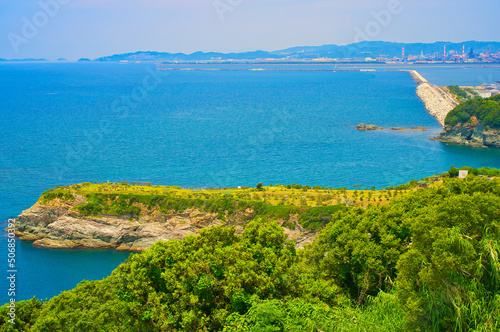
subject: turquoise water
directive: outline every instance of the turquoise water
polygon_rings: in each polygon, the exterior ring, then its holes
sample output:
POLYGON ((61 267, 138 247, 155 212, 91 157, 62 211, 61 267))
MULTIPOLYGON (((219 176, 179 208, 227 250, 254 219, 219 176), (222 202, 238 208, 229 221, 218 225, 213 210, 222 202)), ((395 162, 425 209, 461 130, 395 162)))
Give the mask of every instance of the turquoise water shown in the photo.
MULTIPOLYGON (((141 181, 194 188, 254 185, 258 183, 295 183, 344 187, 356 185, 381 187, 399 184, 447 170, 452 165, 500 167, 500 151, 453 146, 428 140, 442 129, 427 112, 415 93, 416 85, 407 73, 390 71, 378 66, 376 72, 223 71, 154 71, 155 67, 143 64, 70 63, 0 64, 0 219, 3 223, 33 205, 42 192, 54 186, 89 181, 141 181), (360 132, 353 129, 361 122, 387 127, 427 126, 429 131, 394 132, 390 131, 360 132)), ((100 279, 108 274, 129 255, 112 251, 68 251, 35 249, 28 243, 18 243, 18 268, 17 299, 53 297, 61 291, 72 288, 82 279, 100 279)), ((418 69, 426 78, 439 84, 471 84, 481 76, 500 81, 498 68, 454 67, 427 67, 418 69)), ((1 303, 7 301, 7 283, 0 284, 1 303)), ((6 247, 5 235, 0 245, 6 247)))

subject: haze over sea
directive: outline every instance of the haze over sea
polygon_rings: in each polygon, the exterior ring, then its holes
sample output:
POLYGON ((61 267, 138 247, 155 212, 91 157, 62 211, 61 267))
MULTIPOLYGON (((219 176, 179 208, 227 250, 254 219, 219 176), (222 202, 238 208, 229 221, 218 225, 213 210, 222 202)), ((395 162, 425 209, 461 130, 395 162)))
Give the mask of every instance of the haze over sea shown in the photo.
MULTIPOLYGON (((441 128, 435 119, 428 115, 421 100, 415 94, 416 84, 406 72, 392 71, 411 67, 374 66, 375 72, 292 71, 156 71, 154 65, 99 63, 17 63, 0 65, 0 220, 4 229, 7 219, 15 217, 34 204, 43 191, 55 186, 91 181, 140 181, 193 188, 208 187, 254 186, 259 182, 289 184, 294 183, 351 188, 355 185, 383 187, 408 182, 448 170, 451 165, 500 167, 500 151, 449 145, 428 140, 440 132, 441 128), (361 122, 386 127, 429 126, 429 131, 388 131, 358 132, 354 127, 361 122)), ((73 287, 83 279, 102 279, 129 255, 113 251, 37 249, 17 241, 17 299, 48 298, 73 287)), ((432 83, 439 85, 478 85, 500 80, 500 68, 493 66, 416 66, 417 70, 432 83)), ((260 66, 247 68, 333 69, 333 65, 287 66, 260 66)), ((0 303, 7 302, 7 257, 4 258, 0 303)), ((3 231, 0 245, 6 247, 6 237, 3 231)), ((337 66, 343 70, 355 66, 337 66)))

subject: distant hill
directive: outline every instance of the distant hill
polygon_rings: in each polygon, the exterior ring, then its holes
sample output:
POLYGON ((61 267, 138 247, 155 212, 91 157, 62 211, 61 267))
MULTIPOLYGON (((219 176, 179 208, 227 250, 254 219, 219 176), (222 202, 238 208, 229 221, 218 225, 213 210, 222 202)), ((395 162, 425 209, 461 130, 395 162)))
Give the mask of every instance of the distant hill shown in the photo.
MULTIPOLYGON (((364 41, 357 43, 345 45, 298 46, 270 52, 260 50, 249 52, 230 53, 210 52, 195 52, 190 54, 149 51, 141 51, 132 53, 116 54, 98 58, 93 60, 85 58, 77 60, 81 62, 87 61, 114 62, 124 61, 137 62, 154 62, 224 60, 251 60, 266 59, 301 60, 322 58, 339 59, 351 58, 356 60, 363 60, 367 57, 376 58, 381 57, 391 59, 395 57, 401 57, 403 46, 406 56, 413 55, 417 56, 422 54, 432 56, 443 54, 445 45, 447 51, 455 51, 461 55, 465 45, 465 53, 475 56, 488 51, 493 55, 500 54, 500 42, 492 42, 469 41, 457 43, 446 42, 424 43, 404 43, 377 41, 364 41)), ((8 62, 47 61, 46 59, 16 59, 8 60, 0 58, 0 62, 10 61, 8 62)), ((56 61, 67 61, 63 57, 56 61)))
POLYGON ((461 54, 464 46, 467 54, 471 52, 478 54, 489 50, 492 55, 500 52, 500 42, 486 42, 470 41, 458 43, 443 42, 427 43, 401 43, 377 41, 363 41, 363 42, 341 46, 337 45, 307 46, 299 46, 271 52, 263 51, 243 52, 239 53, 197 52, 191 54, 159 52, 152 52, 150 51, 120 54, 102 57, 93 61, 178 61, 224 60, 228 60, 232 59, 237 60, 246 59, 250 60, 263 59, 296 59, 333 58, 361 58, 370 57, 375 58, 382 56, 390 58, 401 56, 403 46, 407 55, 419 55, 422 53, 428 55, 443 53, 445 44, 448 51, 454 50, 461 54))
POLYGON ((203 52, 196 52, 191 54, 158 52, 139 52, 122 54, 118 54, 99 58, 94 61, 191 61, 204 60, 219 59, 223 60, 234 59, 236 60, 247 59, 251 60, 265 58, 283 58, 279 55, 264 51, 254 51, 252 52, 233 53, 203 52))

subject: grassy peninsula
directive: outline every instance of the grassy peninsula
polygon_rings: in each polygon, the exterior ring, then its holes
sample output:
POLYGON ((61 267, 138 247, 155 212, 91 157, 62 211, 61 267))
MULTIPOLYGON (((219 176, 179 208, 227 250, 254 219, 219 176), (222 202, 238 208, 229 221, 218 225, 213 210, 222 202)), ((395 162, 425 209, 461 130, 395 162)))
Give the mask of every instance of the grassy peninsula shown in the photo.
POLYGON ((85 183, 59 187, 44 192, 36 204, 19 216, 15 234, 23 240, 34 241, 33 245, 48 248, 112 248, 129 251, 141 251, 149 248, 159 240, 181 239, 188 235, 197 234, 204 228, 220 225, 236 227, 237 234, 241 234, 246 223, 257 218, 264 220, 276 220, 298 247, 302 247, 313 240, 319 230, 332 220, 332 215, 339 210, 352 206, 382 205, 406 192, 416 185, 416 181, 410 184, 376 191, 374 187, 365 188, 355 185, 351 191, 346 188, 311 187, 298 184, 264 186, 261 182, 254 187, 205 189, 185 189, 173 186, 159 186, 146 183, 85 183))
MULTIPOLYGON (((140 182, 104 183, 86 183, 67 186, 61 186, 44 192, 41 196, 40 201, 45 203, 55 199, 74 200, 79 196, 86 200, 73 208, 86 215, 96 214, 129 215, 131 219, 141 216, 141 207, 156 208, 164 212, 173 210, 181 212, 189 208, 199 208, 204 211, 215 212, 222 218, 239 210, 250 208, 256 211, 255 216, 267 216, 276 218, 295 213, 302 215, 315 211, 330 210, 332 206, 347 206, 351 205, 366 206, 370 204, 385 204, 394 197, 405 193, 415 186, 415 181, 405 185, 378 190, 373 187, 361 188, 361 185, 354 185, 352 190, 346 187, 334 188, 296 184, 283 185, 279 184, 266 186, 260 183, 253 187, 198 189, 187 189, 174 186, 163 186, 140 182)), ((304 218, 304 226, 315 229, 321 226, 309 224, 311 220, 304 218)))
MULTIPOLYGON (((424 186, 419 182, 385 204, 339 208, 332 212, 329 221, 325 221, 314 241, 303 249, 297 249, 274 216, 267 218, 265 213, 258 214, 245 224, 240 235, 235 228, 221 225, 202 229, 198 235, 158 242, 151 248, 139 254, 133 254, 106 279, 98 281, 84 281, 75 288, 46 301, 34 299, 17 303, 17 323, 15 327, 7 323, 7 305, 1 307, 0 331, 376 331, 498 331, 500 326, 500 191, 499 170, 463 168, 471 171, 466 179, 457 178, 458 169, 452 167, 448 173, 424 186)), ((205 201, 225 199, 239 203, 238 195, 258 195, 271 212, 284 193, 306 196, 305 212, 318 208, 313 197, 328 195, 329 189, 284 189, 280 186, 250 188, 196 191, 170 187, 142 186, 122 184, 84 184, 77 187, 64 187, 46 192, 41 199, 51 201, 76 199, 73 190, 88 196, 88 213, 109 212, 116 208, 131 212, 122 199, 109 203, 99 197, 144 194, 142 204, 151 203, 158 190, 166 191, 186 204, 193 204, 207 194, 205 201)), ((82 210, 85 205, 74 206, 82 210)))

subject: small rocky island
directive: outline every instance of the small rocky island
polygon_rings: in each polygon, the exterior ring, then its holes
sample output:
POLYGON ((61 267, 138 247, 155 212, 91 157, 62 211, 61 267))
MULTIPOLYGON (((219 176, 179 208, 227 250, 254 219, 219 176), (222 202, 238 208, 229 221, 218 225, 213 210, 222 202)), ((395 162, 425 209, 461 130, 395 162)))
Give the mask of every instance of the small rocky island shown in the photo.
POLYGON ((356 130, 365 131, 382 130, 385 128, 379 127, 377 126, 372 124, 366 125, 363 123, 362 123, 357 126, 356 125, 356 130))
MULTIPOLYGON (((384 130, 384 128, 372 124, 366 125, 362 123, 357 126, 356 125, 356 130, 365 131, 384 130)), ((387 128, 387 130, 398 131, 405 131, 412 130, 421 131, 425 131, 429 128, 420 126, 418 127, 411 127, 410 129, 398 127, 393 127, 387 128)))
POLYGON ((487 147, 500 148, 500 95, 484 99, 477 97, 459 105, 447 115, 443 132, 433 139, 444 142, 477 147, 487 147))

